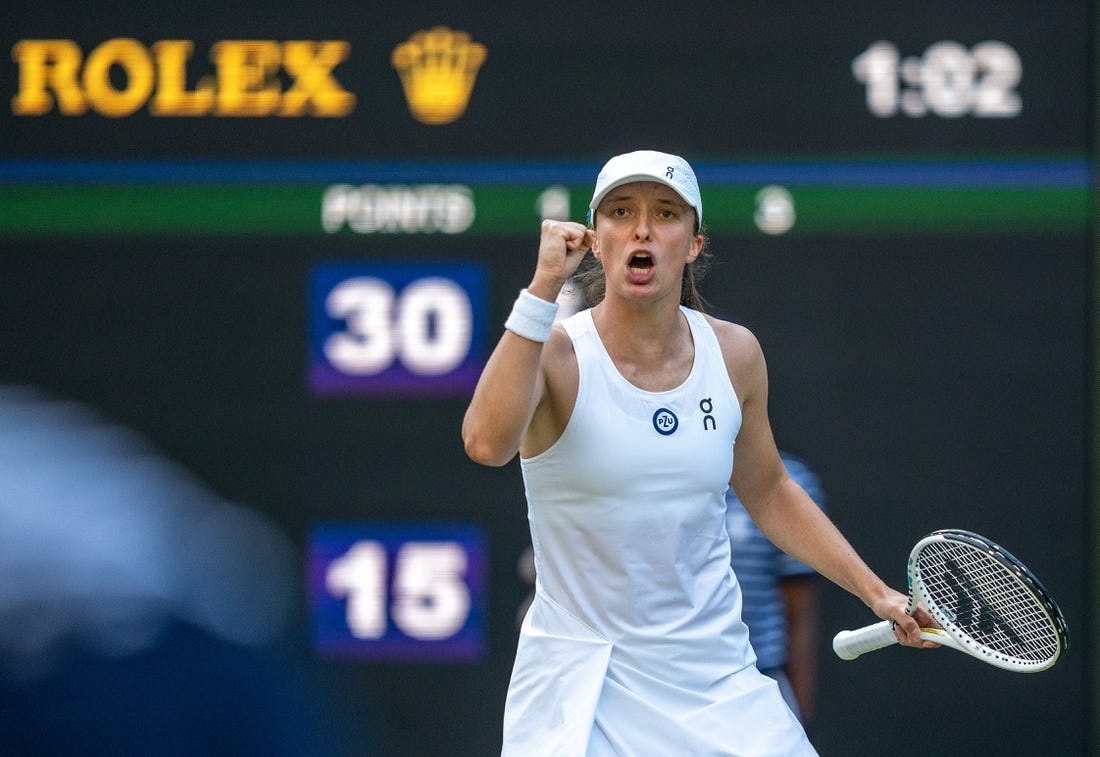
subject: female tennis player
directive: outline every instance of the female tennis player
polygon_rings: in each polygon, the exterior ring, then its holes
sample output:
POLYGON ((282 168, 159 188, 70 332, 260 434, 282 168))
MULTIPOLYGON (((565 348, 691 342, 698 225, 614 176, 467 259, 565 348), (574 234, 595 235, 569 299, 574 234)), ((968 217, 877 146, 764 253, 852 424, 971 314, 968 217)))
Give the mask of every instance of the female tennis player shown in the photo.
POLYGON ((518 298, 476 389, 462 425, 465 450, 476 462, 499 467, 520 453, 538 578, 535 598, 523 624, 504 714, 503 755, 811 755, 816 753, 772 680, 759 673, 740 613, 742 595, 730 565, 724 494, 730 484, 763 532, 778 546, 861 599, 881 619, 895 621, 900 644, 923 647, 919 625, 931 619, 906 615, 907 597, 881 582, 785 469, 776 449, 767 413, 768 377, 760 344, 749 330, 703 313, 694 273, 705 255, 700 192, 692 167, 679 156, 643 150, 613 157, 597 176, 588 225, 544 220, 534 275, 518 298), (591 248, 598 276, 593 305, 555 324, 556 298, 591 248))

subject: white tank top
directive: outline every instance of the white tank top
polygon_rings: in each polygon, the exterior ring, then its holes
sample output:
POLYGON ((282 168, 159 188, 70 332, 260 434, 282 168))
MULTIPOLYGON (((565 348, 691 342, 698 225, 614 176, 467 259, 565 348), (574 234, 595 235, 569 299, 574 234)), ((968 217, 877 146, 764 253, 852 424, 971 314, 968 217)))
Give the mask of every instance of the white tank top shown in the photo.
POLYGON ((545 452, 521 461, 537 572, 535 598, 523 622, 504 715, 503 755, 521 757, 544 755, 814 755, 814 751, 773 681, 759 673, 741 614, 741 591, 731 569, 725 498, 733 465, 733 445, 741 424, 741 409, 713 330, 701 313, 683 307, 695 345, 695 358, 688 378, 677 388, 653 393, 634 386, 621 375, 604 348, 587 309, 562 322, 575 348, 580 381, 572 414, 561 437, 545 452))
POLYGON ((639 646, 628 653, 669 669, 668 647, 675 644, 678 667, 710 669, 719 658, 728 671, 751 663, 746 629, 740 622, 740 590, 731 572, 724 497, 732 470, 734 443, 741 421, 740 407, 714 332, 701 312, 681 307, 691 329, 696 351, 690 375, 678 388, 653 393, 634 386, 619 373, 599 337, 588 309, 562 322, 576 350, 580 382, 573 413, 560 439, 544 453, 522 461, 537 572, 542 591, 566 610, 615 643, 639 646))

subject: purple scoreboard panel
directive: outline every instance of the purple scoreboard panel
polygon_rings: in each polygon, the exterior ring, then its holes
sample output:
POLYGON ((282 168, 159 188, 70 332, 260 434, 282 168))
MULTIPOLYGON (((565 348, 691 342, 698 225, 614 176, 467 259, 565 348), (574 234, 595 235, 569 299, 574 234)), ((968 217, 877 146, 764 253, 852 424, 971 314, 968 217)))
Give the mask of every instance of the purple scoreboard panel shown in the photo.
POLYGON ((317 265, 313 270, 309 290, 309 387, 316 394, 358 394, 384 396, 463 395, 470 393, 480 374, 486 351, 487 272, 484 266, 473 262, 432 264, 374 263, 317 265))
POLYGON ((381 661, 477 662, 486 649, 486 542, 481 528, 470 524, 410 524, 321 524, 311 528, 308 547, 307 574, 314 645, 319 654, 331 659, 381 661))

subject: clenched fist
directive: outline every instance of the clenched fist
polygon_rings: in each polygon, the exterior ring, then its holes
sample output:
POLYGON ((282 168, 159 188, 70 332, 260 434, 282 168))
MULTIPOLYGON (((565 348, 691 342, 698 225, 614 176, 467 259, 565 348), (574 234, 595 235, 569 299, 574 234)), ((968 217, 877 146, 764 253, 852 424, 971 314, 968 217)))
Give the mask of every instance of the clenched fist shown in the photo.
POLYGON ((594 231, 577 222, 559 221, 547 219, 542 222, 536 270, 528 290, 534 295, 549 301, 554 301, 561 289, 578 268, 584 256, 591 247, 595 235, 594 231))

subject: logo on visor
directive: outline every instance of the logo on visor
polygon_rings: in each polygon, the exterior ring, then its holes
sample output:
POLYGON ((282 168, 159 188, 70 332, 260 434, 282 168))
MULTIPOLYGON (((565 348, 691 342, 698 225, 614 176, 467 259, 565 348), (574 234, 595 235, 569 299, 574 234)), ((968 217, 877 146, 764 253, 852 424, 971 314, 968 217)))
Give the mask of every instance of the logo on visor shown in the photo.
POLYGON ((672 411, 666 408, 660 408, 654 414, 652 420, 655 430, 662 435, 670 435, 676 431, 678 427, 678 418, 672 411))

